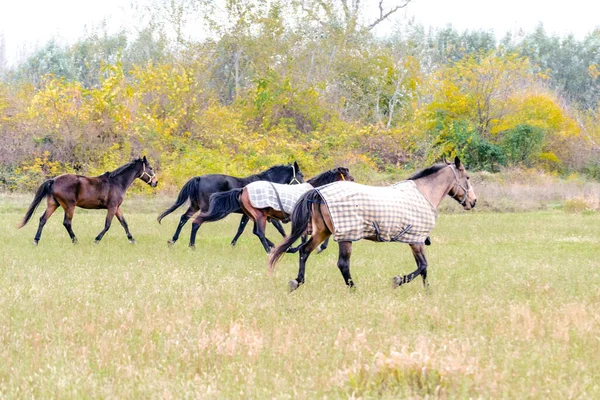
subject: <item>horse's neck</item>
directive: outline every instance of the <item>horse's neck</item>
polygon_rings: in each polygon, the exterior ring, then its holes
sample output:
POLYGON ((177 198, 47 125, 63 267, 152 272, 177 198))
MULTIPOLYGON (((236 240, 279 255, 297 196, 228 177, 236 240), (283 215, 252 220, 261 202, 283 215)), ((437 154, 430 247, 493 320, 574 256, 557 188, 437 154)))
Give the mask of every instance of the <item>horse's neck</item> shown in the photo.
POLYGON ((125 189, 127 189, 139 175, 139 168, 137 164, 133 167, 128 169, 121 172, 120 174, 113 178, 114 181, 125 189))
POLYGON ((236 178, 240 183, 242 187, 245 186, 250 183, 262 180, 267 180, 262 178, 257 174, 258 175, 253 175, 243 178, 236 178))
POLYGON ((444 168, 439 171, 426 177, 414 180, 415 183, 420 191, 424 196, 432 205, 436 209, 444 198, 450 191, 453 186, 454 180, 454 176, 452 172, 449 168, 444 168))

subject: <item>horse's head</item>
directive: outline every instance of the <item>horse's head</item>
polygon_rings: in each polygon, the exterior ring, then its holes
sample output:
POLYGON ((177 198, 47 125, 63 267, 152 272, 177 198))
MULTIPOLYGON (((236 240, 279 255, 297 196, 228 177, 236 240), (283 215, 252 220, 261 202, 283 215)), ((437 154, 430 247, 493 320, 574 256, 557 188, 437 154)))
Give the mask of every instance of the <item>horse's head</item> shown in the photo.
POLYGON ((144 155, 140 160, 142 164, 142 169, 139 178, 152 187, 156 187, 158 183, 157 177, 152 167, 144 155))
POLYGON ((472 184, 464 166, 460 161, 459 157, 455 157, 454 164, 448 163, 452 169, 455 179, 454 183, 448 194, 463 206, 465 210, 469 210, 475 207, 477 200, 472 184))
POLYGON ((355 181, 354 177, 350 174, 349 169, 346 167, 338 167, 334 169, 334 171, 336 175, 336 181, 355 181))
POLYGON ((295 160, 294 162, 291 166, 291 173, 292 175, 289 184, 297 184, 304 183, 304 176, 300 169, 297 162, 295 160))

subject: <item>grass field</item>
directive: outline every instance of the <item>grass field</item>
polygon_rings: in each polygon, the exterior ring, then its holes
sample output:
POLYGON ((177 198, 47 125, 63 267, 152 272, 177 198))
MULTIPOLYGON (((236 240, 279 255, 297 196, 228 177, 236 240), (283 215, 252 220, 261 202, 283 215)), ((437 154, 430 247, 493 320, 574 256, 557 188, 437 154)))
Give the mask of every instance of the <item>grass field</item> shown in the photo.
MULTIPOLYGON (((58 212, 48 221, 38 248, 31 245, 41 209, 24 229, 14 229, 30 199, 0 198, 0 398, 382 398, 429 397, 452 398, 600 398, 600 213, 568 214, 558 211, 509 214, 466 212, 440 216, 427 252, 431 290, 425 294, 420 280, 392 291, 391 278, 415 269, 408 245, 358 242, 350 262, 357 291, 347 291, 336 265, 337 245, 309 259, 306 285, 289 295, 286 282, 297 275, 297 256, 285 256, 273 277, 266 274, 266 255, 249 229, 234 249, 228 244, 236 229, 237 217, 202 227, 195 252, 188 249, 189 226, 173 249, 166 246, 177 222, 179 212, 157 224, 154 202, 126 203, 124 209, 137 244, 130 245, 117 221, 98 246, 92 240, 103 226, 104 212, 76 212, 73 226, 80 244, 71 245, 58 212)), ((271 227, 269 237, 279 240, 271 227)))

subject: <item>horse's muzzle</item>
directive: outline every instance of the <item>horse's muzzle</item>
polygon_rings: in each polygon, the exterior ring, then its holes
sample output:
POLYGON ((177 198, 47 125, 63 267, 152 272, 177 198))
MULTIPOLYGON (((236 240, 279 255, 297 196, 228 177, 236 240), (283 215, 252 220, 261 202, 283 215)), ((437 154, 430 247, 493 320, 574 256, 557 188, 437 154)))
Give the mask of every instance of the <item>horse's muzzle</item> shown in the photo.
POLYGON ((469 200, 465 203, 464 208, 466 210, 470 210, 474 208, 476 204, 477 200, 476 198, 472 200, 469 200))
POLYGON ((158 183, 158 179, 157 181, 156 177, 153 177, 151 181, 150 180, 149 185, 153 188, 157 187, 158 183))

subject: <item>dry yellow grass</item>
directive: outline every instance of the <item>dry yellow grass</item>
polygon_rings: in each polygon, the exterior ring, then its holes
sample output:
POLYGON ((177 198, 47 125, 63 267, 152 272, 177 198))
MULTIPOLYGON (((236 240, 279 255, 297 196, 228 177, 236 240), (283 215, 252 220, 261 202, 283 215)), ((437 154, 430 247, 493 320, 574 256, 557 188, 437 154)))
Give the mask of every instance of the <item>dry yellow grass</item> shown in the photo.
MULTIPOLYGON (((195 252, 185 247, 189 228, 173 249, 166 248, 178 217, 167 218, 162 226, 155 222, 155 213, 125 211, 138 244, 132 247, 116 223, 99 246, 92 242, 103 223, 103 212, 77 213, 73 221, 80 243, 72 246, 57 214, 48 222, 38 248, 30 245, 38 220, 18 231, 14 228, 25 209, 6 201, 0 209, 0 398, 422 398, 600 398, 600 214, 568 214, 558 211, 515 214, 467 213, 440 216, 428 250, 431 290, 426 294, 418 281, 392 291, 391 276, 414 270, 412 255, 406 245, 357 242, 351 262, 357 291, 348 292, 336 267, 337 245, 309 259, 306 285, 288 295, 286 282, 296 274, 297 257, 285 256, 273 279, 266 274, 266 257, 257 239, 246 232, 235 249, 228 246, 238 220, 234 218, 202 227, 195 252)), ((141 203, 137 208, 143 211, 153 208, 141 203)), ((268 236, 278 238, 272 229, 268 236)))

